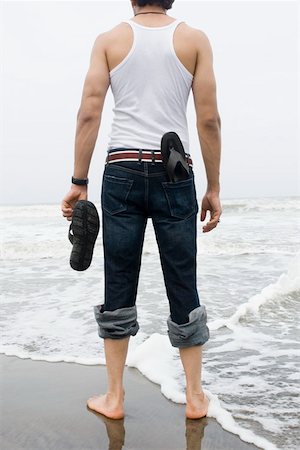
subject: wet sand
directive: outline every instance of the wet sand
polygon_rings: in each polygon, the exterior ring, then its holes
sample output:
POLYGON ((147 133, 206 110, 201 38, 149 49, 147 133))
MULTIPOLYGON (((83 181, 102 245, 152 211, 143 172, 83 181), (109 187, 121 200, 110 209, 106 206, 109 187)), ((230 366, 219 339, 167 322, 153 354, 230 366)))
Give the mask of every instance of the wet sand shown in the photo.
POLYGON ((185 405, 172 403, 161 394, 159 385, 153 383, 146 379, 137 369, 125 367, 124 377, 125 397, 125 418, 118 420, 108 419, 101 415, 88 409, 85 402, 91 395, 106 393, 106 367, 101 365, 91 366, 63 362, 55 363, 29 360, 1 354, 0 358, 1 372, 1 450, 8 450, 111 450, 250 450, 258 449, 253 445, 245 443, 236 436, 223 430, 214 419, 208 418, 193 420, 185 418, 185 405))

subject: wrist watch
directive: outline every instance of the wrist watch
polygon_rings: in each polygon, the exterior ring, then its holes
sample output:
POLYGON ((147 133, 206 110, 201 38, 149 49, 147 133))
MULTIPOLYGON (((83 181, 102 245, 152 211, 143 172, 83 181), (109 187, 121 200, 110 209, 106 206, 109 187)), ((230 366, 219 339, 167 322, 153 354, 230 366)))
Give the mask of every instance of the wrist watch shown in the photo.
POLYGON ((89 181, 89 179, 88 178, 82 179, 76 178, 72 176, 72 184, 81 185, 87 185, 89 181))

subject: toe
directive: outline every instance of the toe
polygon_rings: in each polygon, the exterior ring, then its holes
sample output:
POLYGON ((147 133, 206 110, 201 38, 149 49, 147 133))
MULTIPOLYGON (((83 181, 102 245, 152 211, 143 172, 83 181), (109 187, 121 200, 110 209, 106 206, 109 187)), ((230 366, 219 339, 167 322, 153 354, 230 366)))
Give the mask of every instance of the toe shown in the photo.
POLYGON ((94 395, 96 396, 90 396, 92 397, 88 398, 87 403, 88 405, 92 403, 96 398, 98 396, 94 395))

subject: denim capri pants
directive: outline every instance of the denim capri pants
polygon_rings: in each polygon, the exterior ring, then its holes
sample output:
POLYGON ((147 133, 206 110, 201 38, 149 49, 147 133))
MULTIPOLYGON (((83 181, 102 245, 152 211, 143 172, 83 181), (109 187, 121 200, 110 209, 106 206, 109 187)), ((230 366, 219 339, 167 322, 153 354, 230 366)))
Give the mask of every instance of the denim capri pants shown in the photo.
POLYGON ((151 217, 158 247, 170 312, 167 318, 167 329, 171 345, 175 347, 185 347, 204 344, 209 338, 209 330, 207 326, 207 316, 205 306, 200 304, 197 288, 196 271, 197 236, 197 214, 199 209, 197 203, 193 169, 190 165, 188 179, 172 182, 168 181, 166 170, 162 162, 125 160, 105 164, 102 181, 101 198, 105 285, 104 290, 104 303, 94 306, 94 313, 98 328, 98 335, 102 338, 120 339, 137 333, 139 328, 137 318, 136 299, 144 238, 147 220, 151 217))

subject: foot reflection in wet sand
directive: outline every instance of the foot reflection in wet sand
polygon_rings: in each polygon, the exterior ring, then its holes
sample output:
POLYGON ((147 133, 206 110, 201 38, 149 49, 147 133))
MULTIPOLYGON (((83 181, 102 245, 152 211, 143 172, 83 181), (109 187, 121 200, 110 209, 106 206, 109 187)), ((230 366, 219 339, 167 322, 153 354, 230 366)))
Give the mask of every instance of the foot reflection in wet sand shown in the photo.
POLYGON ((208 419, 205 417, 198 419, 192 419, 186 418, 186 450, 201 450, 201 443, 204 436, 204 430, 206 426, 208 423, 208 419))
MULTIPOLYGON (((99 413, 88 408, 88 410, 100 418, 105 425, 108 438, 109 442, 108 450, 122 450, 125 442, 125 435, 124 418, 120 419, 111 419, 99 413)), ((101 450, 103 448, 100 446, 101 450)))
MULTIPOLYGON (((108 438, 109 442, 108 446, 108 450, 122 450, 125 443, 125 431, 124 422, 125 418, 119 419, 112 419, 108 418, 102 414, 87 408, 91 412, 101 419, 105 425, 108 438)), ((205 417, 198 419, 192 419, 186 418, 185 423, 186 429, 185 433, 186 441, 186 450, 201 450, 201 443, 204 436, 204 430, 208 423, 208 419, 205 417)), ((150 441, 149 443, 149 448, 152 448, 150 441)), ((100 446, 99 448, 104 448, 100 446)))

